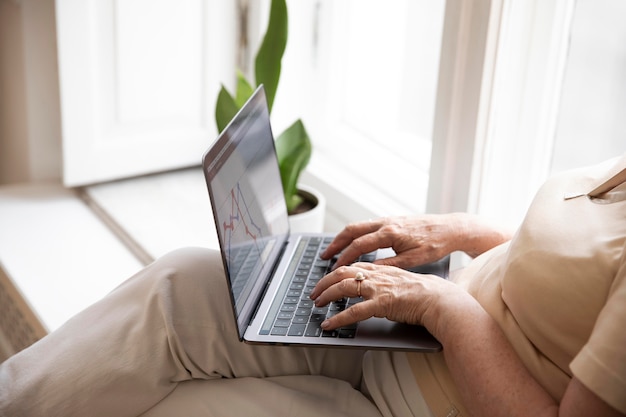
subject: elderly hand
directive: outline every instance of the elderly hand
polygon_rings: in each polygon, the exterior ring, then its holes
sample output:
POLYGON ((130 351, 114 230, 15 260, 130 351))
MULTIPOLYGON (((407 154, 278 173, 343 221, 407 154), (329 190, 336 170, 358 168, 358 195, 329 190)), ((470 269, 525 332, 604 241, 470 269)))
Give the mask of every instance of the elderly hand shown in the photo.
POLYGON ((436 338, 437 321, 440 315, 437 311, 460 297, 471 297, 467 293, 454 284, 437 276, 417 274, 395 267, 368 263, 356 263, 350 266, 342 266, 321 279, 311 294, 316 306, 324 306, 332 301, 346 297, 363 297, 363 301, 328 319, 321 325, 325 329, 333 329, 373 317, 382 317, 398 322, 424 325, 436 338), (360 273, 365 278, 360 281, 354 278, 360 273))
POLYGON ((340 232, 322 255, 323 258, 328 259, 341 252, 335 265, 336 267, 349 264, 362 255, 383 248, 392 248, 396 254, 392 257, 375 261, 376 264, 408 268, 436 261, 457 250, 465 251, 469 256, 476 256, 493 247, 510 239, 512 234, 504 229, 490 224, 477 216, 461 213, 452 213, 439 215, 426 215, 406 217, 391 217, 350 224, 340 232))

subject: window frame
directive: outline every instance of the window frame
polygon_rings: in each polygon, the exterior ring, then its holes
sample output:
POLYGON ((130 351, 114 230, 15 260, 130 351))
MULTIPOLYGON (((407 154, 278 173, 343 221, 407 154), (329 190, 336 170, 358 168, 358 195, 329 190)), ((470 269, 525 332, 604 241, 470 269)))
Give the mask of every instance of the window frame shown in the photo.
POLYGON ((564 78, 575 0, 557 0, 549 2, 538 0, 517 1, 513 0, 498 0, 498 14, 493 16, 498 28, 491 33, 493 49, 490 59, 491 72, 484 80, 489 83, 489 91, 485 94, 483 110, 478 118, 481 128, 476 143, 475 159, 473 163, 471 189, 467 210, 513 226, 521 222, 531 201, 539 187, 549 175, 555 138, 555 132, 564 78))

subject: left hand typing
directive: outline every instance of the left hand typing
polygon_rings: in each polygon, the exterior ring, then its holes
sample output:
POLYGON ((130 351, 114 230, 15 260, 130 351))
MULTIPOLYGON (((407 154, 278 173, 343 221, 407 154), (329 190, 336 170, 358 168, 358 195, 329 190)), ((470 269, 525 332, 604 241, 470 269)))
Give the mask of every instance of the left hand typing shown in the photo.
POLYGON ((357 263, 350 266, 341 266, 321 279, 311 294, 311 298, 317 306, 323 306, 342 297, 354 297, 361 296, 365 300, 324 321, 322 328, 333 329, 373 317, 382 317, 398 322, 423 325, 433 333, 436 329, 436 311, 453 295, 471 297, 467 293, 452 283, 434 275, 416 274, 396 267, 363 263, 357 263), (355 279, 359 272, 366 278, 361 281, 355 279))

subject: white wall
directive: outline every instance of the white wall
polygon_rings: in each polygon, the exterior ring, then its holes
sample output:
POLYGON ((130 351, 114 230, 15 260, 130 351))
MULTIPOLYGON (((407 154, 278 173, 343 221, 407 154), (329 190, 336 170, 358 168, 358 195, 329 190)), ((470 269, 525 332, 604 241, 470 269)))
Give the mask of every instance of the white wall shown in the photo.
POLYGON ((51 181, 59 181, 61 177, 61 127, 54 0, 0 0, 0 184, 24 182, 51 181))

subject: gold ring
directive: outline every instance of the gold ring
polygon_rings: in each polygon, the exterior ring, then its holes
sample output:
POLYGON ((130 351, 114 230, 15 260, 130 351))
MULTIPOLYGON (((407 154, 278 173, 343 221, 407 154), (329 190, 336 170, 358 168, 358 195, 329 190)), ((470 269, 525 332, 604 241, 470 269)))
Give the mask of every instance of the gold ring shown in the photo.
POLYGON ((357 296, 360 297, 361 297, 361 282, 365 280, 367 277, 362 272, 358 272, 354 278, 357 283, 357 296))

